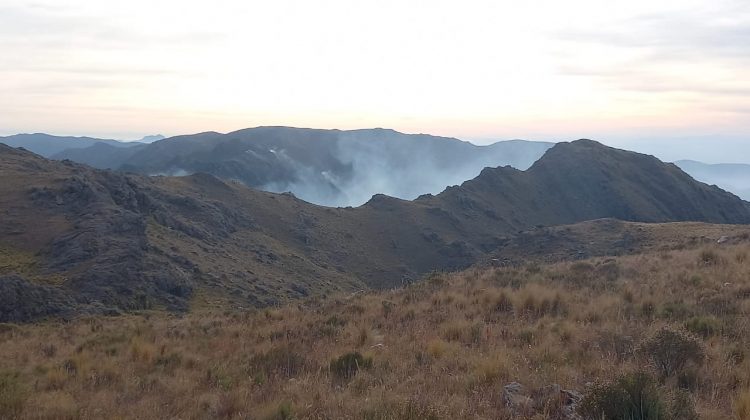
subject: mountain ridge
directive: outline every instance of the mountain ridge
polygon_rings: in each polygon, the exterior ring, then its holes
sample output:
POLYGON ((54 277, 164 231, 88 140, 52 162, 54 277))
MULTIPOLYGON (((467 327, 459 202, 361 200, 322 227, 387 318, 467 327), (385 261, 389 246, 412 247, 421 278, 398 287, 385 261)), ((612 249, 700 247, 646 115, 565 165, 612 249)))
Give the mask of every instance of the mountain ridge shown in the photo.
POLYGON ((35 133, 31 134, 26 133, 0 137, 0 142, 12 147, 21 147, 48 158, 52 156, 70 149, 76 149, 85 148, 99 144, 105 144, 120 148, 128 148, 141 144, 136 142, 128 142, 110 139, 103 139, 84 136, 58 136, 42 133, 35 133))
MULTIPOLYGON (((313 129, 282 126, 262 126, 242 129, 227 133, 209 132, 177 136, 157 145, 130 143, 127 148, 98 141, 89 146, 69 148, 53 155, 43 155, 61 160, 68 159, 102 169, 113 169, 152 175, 183 175, 205 171, 229 180, 238 180, 251 187, 276 192, 289 191, 308 201, 327 206, 363 205, 374 194, 383 193, 405 199, 414 199, 425 194, 437 194, 447 186, 459 184, 478 175, 482 168, 510 165, 523 170, 529 167, 554 143, 514 140, 500 141, 486 145, 478 145, 455 138, 420 134, 406 134, 387 128, 344 130, 313 129), (406 146, 406 151, 394 151, 399 145, 406 146), (330 137, 322 142, 315 137, 330 137), (407 167, 420 168, 408 172, 407 167), (290 139, 297 145, 288 146, 290 139), (483 160, 476 155, 486 155, 483 160)), ((677 165, 699 181, 717 185, 744 198, 750 198, 750 191, 746 186, 750 180, 750 165, 734 164, 709 165, 690 161, 676 161, 677 165)), ((151 143, 158 143, 158 136, 151 136, 151 143)), ((31 146, 30 151, 40 152, 31 146)), ((17 141, 16 146, 25 142, 17 141)))
MULTIPOLYGON (((285 171, 281 163, 272 164, 276 178, 263 182, 257 177, 243 181, 249 186, 276 192, 289 191, 318 204, 339 206, 363 204, 374 194, 383 192, 406 199, 413 199, 424 194, 437 194, 445 187, 458 184, 477 175, 483 167, 495 167, 509 164, 520 169, 530 167, 553 143, 537 142, 517 139, 500 141, 485 145, 478 145, 451 137, 434 136, 427 134, 404 134, 392 129, 384 128, 345 130, 333 130, 302 128, 283 126, 262 126, 237 130, 229 133, 207 132, 174 137, 180 140, 188 140, 195 136, 200 137, 213 136, 217 142, 224 141, 219 138, 230 134, 239 135, 259 130, 288 130, 359 134, 376 133, 380 136, 402 136, 426 139, 440 139, 463 145, 469 149, 484 150, 499 149, 492 152, 498 156, 483 163, 473 163, 470 170, 438 182, 423 179, 410 183, 418 185, 407 191, 399 191, 398 187, 393 187, 399 177, 364 177, 360 175, 373 169, 365 166, 353 180, 347 179, 347 175, 330 178, 331 170, 336 173, 336 167, 319 167, 317 171, 326 175, 316 181, 309 181, 320 174, 300 172, 295 180, 279 175, 285 171), (333 184, 345 181, 345 191, 333 184), (324 190, 327 195, 319 195, 324 190)), ((227 179, 240 179, 247 170, 237 163, 232 155, 193 170, 180 169, 179 161, 171 162, 172 157, 182 155, 178 148, 159 157, 158 149, 155 158, 145 153, 147 161, 151 157, 151 164, 125 163, 146 145, 166 138, 160 135, 147 136, 135 142, 128 142, 87 137, 63 137, 37 133, 33 134, 21 134, 0 139, 16 147, 23 147, 47 157, 60 160, 68 159, 102 169, 117 169, 149 174, 178 175, 206 171, 227 179), (49 144, 34 144, 26 139, 41 136, 54 143, 52 153, 47 148, 49 144), (223 164, 227 166, 228 170, 222 169, 223 164), (76 143, 71 148, 70 141, 76 143)), ((680 168, 699 181, 716 185, 745 199, 750 199, 750 165, 735 163, 708 164, 688 159, 675 162, 680 168)), ((378 162, 378 167, 386 167, 390 164, 403 162, 389 162, 393 157, 381 156, 377 148, 369 147, 359 152, 367 151, 364 161, 372 159, 378 162)), ((210 138, 201 153, 210 154, 211 142, 210 138)), ((433 178, 441 178, 437 168, 432 167, 433 178)), ((424 154, 424 150, 415 150, 415 159, 424 154)), ((336 150, 327 152, 335 157, 336 150)), ((350 165, 352 161, 345 161, 344 166, 350 165)))
POLYGON ((68 151, 55 156, 98 167, 150 175, 181 175, 199 172, 208 172, 224 179, 241 181, 248 186, 274 192, 290 191, 308 201, 327 206, 361 205, 378 192, 410 200, 424 193, 437 193, 446 187, 476 176, 483 167, 511 164, 522 169, 531 165, 552 143, 518 141, 500 142, 491 145, 479 146, 459 139, 421 134, 404 134, 391 129, 326 130, 278 126, 262 126, 225 133, 208 132, 174 137, 159 141, 137 150, 112 150, 104 157, 97 151, 68 151))
POLYGON ((674 167, 644 155, 612 149, 594 142, 559 143, 526 172, 507 167, 486 169, 473 180, 412 201, 377 194, 358 208, 333 208, 314 205, 290 195, 264 192, 202 173, 182 177, 148 176, 98 170, 68 161, 52 161, 26 151, 0 145, 0 164, 5 180, 0 187, 0 277, 1 296, 23 296, 24 306, 8 301, 10 313, 0 315, 7 321, 65 314, 114 312, 158 308, 185 311, 202 301, 240 306, 266 306, 310 295, 325 295, 336 291, 394 287, 415 281, 427 271, 463 269, 506 247, 521 230, 609 217, 658 222, 697 220, 715 223, 750 223, 749 204, 732 195, 697 182, 674 167), (614 183, 601 168, 616 168, 618 178, 646 169, 650 176, 638 176, 626 183, 614 183), (661 177, 676 194, 666 195, 648 184, 661 177), (635 188, 640 208, 626 207, 635 188), (548 167, 567 167, 571 173, 552 171, 548 167))

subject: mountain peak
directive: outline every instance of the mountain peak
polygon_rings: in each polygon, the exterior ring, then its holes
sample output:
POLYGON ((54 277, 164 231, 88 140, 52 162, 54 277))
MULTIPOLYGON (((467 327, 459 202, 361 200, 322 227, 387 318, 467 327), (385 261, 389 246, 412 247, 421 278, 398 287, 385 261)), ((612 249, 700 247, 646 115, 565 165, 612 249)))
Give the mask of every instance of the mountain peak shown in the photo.
POLYGON ((613 148, 591 140, 578 140, 573 142, 557 144, 525 172, 504 168, 487 168, 475 179, 465 182, 460 188, 447 190, 443 193, 449 201, 460 203, 462 208, 483 211, 503 209, 512 214, 519 225, 546 225, 574 223, 579 221, 610 217, 631 221, 662 222, 675 221, 708 221, 724 223, 748 223, 750 218, 747 205, 732 194, 696 181, 673 164, 665 163, 652 156, 613 148))
POLYGON ((620 151, 624 151, 603 144, 595 140, 587 139, 579 139, 574 141, 557 143, 549 149, 549 151, 562 152, 567 152, 582 151, 586 150, 591 151, 598 150, 603 152, 620 151))
POLYGON ((531 172, 543 168, 550 170, 576 169, 579 164, 594 165, 601 167, 619 166, 625 162, 638 165, 663 165, 665 164, 653 156, 620 149, 605 145, 597 141, 588 139, 581 139, 573 141, 557 143, 545 152, 543 156, 530 167, 531 172))

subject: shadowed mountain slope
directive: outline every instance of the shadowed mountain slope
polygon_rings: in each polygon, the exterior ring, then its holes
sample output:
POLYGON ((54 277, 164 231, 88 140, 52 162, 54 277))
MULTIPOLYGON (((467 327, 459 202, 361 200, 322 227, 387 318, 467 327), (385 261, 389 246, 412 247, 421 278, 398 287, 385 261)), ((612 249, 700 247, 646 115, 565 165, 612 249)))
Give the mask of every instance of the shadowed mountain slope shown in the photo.
POLYGON ((700 221, 720 223, 748 223, 748 204, 716 187, 697 182, 674 165, 663 163, 654 157, 604 146, 592 140, 581 140, 569 143, 561 143, 552 148, 526 172, 508 168, 487 168, 476 178, 466 182, 459 187, 451 187, 437 197, 423 197, 426 203, 443 203, 452 214, 463 213, 467 219, 481 221, 489 217, 514 228, 532 225, 556 225, 609 217, 630 221, 654 222, 677 221, 700 221))
POLYGON ((57 160, 69 160, 84 163, 95 168, 104 169, 115 169, 120 166, 123 159, 126 159, 134 155, 144 148, 147 144, 136 144, 130 147, 113 146, 107 143, 99 142, 90 146, 82 148, 71 148, 55 154, 51 158, 57 160))
POLYGON ((557 225, 607 217, 647 222, 698 221, 717 223, 750 223, 748 204, 719 189, 698 183, 675 167, 649 156, 608 148, 590 140, 557 144, 526 172, 508 168, 485 169, 477 178, 435 196, 425 195, 411 202, 378 194, 359 208, 330 208, 313 205, 288 194, 262 192, 206 174, 177 177, 153 177, 98 170, 70 162, 51 161, 22 150, 0 145, 0 290, 0 322, 85 312, 106 312, 152 308, 183 310, 199 305, 265 306, 308 295, 320 295, 339 290, 390 287, 413 281, 426 271, 462 269, 510 246, 517 232, 538 225, 557 225))

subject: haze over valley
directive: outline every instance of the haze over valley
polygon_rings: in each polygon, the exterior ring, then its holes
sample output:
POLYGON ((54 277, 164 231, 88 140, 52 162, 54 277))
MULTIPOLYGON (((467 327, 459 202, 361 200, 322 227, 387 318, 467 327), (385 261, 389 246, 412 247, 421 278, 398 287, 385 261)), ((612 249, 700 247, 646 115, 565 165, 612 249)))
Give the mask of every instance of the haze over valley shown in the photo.
MULTIPOLYGON (((409 135, 386 129, 366 129, 349 131, 309 129, 286 127, 258 127, 225 134, 211 132, 179 136, 154 144, 161 136, 148 136, 148 143, 142 141, 120 142, 82 137, 59 137, 42 134, 8 136, 0 140, 12 146, 20 146, 46 157, 59 160, 67 159, 102 169, 113 169, 150 175, 185 175, 204 172, 266 191, 289 192, 306 201, 320 205, 341 207, 362 205, 377 193, 411 201, 423 194, 437 194, 449 186, 457 185, 476 176, 486 167, 510 166, 525 171, 555 143, 517 140, 500 141, 481 146, 457 139, 427 135, 409 135)), ((696 161, 680 160, 675 163, 694 178, 710 185, 716 185, 745 199, 749 198, 750 164, 705 164, 696 161)))

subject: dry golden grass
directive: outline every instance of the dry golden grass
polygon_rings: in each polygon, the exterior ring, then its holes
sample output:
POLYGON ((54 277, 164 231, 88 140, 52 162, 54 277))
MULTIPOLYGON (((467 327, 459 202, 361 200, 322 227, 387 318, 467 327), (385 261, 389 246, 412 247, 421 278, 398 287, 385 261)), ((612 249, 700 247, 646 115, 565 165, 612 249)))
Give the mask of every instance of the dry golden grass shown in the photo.
POLYGON ((750 390, 745 390, 740 393, 734 401, 734 412, 738 420, 750 420, 750 390))
POLYGON ((152 314, 0 327, 0 418, 235 418, 276 419, 299 418, 403 419, 512 418, 501 401, 502 385, 516 380, 532 388, 556 383, 586 394, 592 383, 606 382, 626 373, 645 370, 658 379, 667 395, 677 395, 680 388, 686 389, 702 419, 750 419, 750 262, 746 243, 531 267, 478 269, 456 274, 436 274, 415 285, 399 290, 313 300, 261 311, 215 313, 204 310, 183 316, 152 314), (699 361, 691 360, 676 373, 663 379, 644 350, 647 341, 664 326, 693 334, 706 355, 699 361), (362 355, 342 371, 333 360, 355 351, 362 355))

